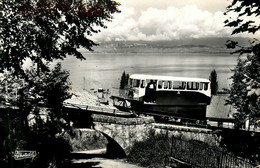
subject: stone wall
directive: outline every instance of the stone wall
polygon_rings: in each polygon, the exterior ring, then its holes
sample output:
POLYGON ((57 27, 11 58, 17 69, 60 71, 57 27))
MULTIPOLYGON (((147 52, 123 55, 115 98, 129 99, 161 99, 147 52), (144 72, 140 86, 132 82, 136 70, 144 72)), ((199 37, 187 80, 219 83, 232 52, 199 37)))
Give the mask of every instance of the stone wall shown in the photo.
POLYGON ((70 139, 72 146, 74 151, 82 151, 91 149, 91 143, 95 141, 101 142, 95 145, 97 146, 109 148, 109 144, 113 146, 113 147, 117 146, 117 150, 122 149, 127 156, 135 143, 135 142, 142 141, 146 140, 149 136, 151 131, 154 131, 158 134, 168 134, 169 138, 173 136, 181 138, 187 140, 193 140, 202 142, 210 145, 214 145, 218 146, 220 141, 220 137, 213 131, 209 129, 199 128, 195 128, 183 126, 172 125, 155 123, 153 117, 126 118, 120 117, 92 114, 93 124, 93 129, 80 129, 76 130, 76 136, 70 139), (106 138, 106 140, 103 139, 106 138))
POLYGON ((135 142, 145 140, 148 136, 153 127, 152 123, 154 123, 154 119, 152 117, 132 118, 128 118, 112 117, 96 115, 97 116, 93 116, 94 125, 94 129, 102 132, 106 134, 115 140, 122 148, 125 151, 126 155, 130 152, 131 147, 133 146, 135 142))
POLYGON ((158 124, 154 123, 153 126, 156 132, 157 133, 164 134, 168 133, 169 137, 175 136, 173 137, 180 138, 186 140, 190 140, 199 141, 210 145, 211 146, 219 146, 221 139, 221 137, 214 131, 210 129, 202 128, 188 127, 184 126, 172 125, 158 124))
POLYGON ((99 123, 97 122, 113 124, 126 125, 138 125, 147 124, 151 124, 155 122, 153 117, 142 117, 126 118, 118 116, 111 116, 103 115, 93 114, 92 116, 94 124, 95 123, 99 123))
POLYGON ((72 136, 67 134, 66 137, 68 140, 72 148, 72 151, 75 152, 81 152, 91 150, 100 149, 104 149, 108 143, 107 139, 99 132, 92 129, 75 129, 74 131, 74 135, 72 136))

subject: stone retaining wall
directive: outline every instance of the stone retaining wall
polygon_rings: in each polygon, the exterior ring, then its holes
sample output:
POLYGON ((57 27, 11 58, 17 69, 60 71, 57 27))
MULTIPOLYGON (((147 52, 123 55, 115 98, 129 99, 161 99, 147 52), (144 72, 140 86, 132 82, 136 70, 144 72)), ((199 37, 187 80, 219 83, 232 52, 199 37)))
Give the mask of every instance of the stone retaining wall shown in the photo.
MULTIPOLYGON (((169 138, 173 136, 187 140, 191 140, 200 141, 206 143, 210 145, 214 145, 218 146, 220 141, 220 137, 213 131, 209 129, 202 128, 198 128, 174 125, 160 124, 155 123, 153 117, 128 118, 112 116, 94 114, 92 115, 93 123, 93 129, 100 133, 103 133, 110 137, 124 150, 127 155, 135 143, 135 142, 142 141, 146 140, 149 136, 151 131, 155 131, 158 134, 168 134, 169 138)), ((80 129, 78 134, 77 134, 76 138, 71 139, 74 145, 74 150, 81 148, 85 150, 88 149, 84 146, 85 141, 91 141, 91 135, 95 135, 93 136, 98 138, 99 134, 90 133, 92 130, 86 130, 80 129), (78 143, 84 143, 82 144, 78 143)))
POLYGON ((72 148, 72 151, 75 152, 93 150, 97 149, 101 149, 106 148, 107 143, 108 143, 106 138, 99 132, 92 129, 75 129, 74 131, 75 135, 74 136, 66 135, 66 139, 68 140, 72 148))
POLYGON ((209 129, 203 128, 188 127, 184 126, 172 125, 158 124, 154 123, 153 126, 157 134, 158 133, 165 134, 167 133, 171 138, 172 136, 186 140, 191 140, 198 141, 209 144, 211 146, 219 146, 219 145, 221 138, 216 132, 209 129))
POLYGON ((136 118, 125 118, 101 116, 93 116, 94 125, 94 129, 102 132, 106 134, 115 140, 122 148, 125 152, 127 154, 129 153, 133 145, 138 141, 143 141, 147 138, 148 138, 150 132, 153 128, 154 119, 152 117, 136 118))
POLYGON ((155 121, 153 117, 142 117, 128 118, 118 117, 112 116, 102 115, 92 114, 93 122, 97 122, 113 124, 126 125, 133 125, 150 124, 155 122, 155 121))

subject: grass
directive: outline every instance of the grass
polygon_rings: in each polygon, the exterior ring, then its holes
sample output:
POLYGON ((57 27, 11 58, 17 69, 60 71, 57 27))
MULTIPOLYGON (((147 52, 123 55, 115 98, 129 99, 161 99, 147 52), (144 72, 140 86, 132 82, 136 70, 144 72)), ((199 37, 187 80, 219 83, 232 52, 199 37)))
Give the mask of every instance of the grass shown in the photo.
POLYGON ((169 138, 167 134, 155 134, 155 132, 151 131, 147 139, 147 140, 140 142, 136 142, 133 147, 128 157, 128 161, 139 164, 139 165, 152 168, 163 167, 165 163, 165 158, 168 154, 169 156, 170 148, 169 138))

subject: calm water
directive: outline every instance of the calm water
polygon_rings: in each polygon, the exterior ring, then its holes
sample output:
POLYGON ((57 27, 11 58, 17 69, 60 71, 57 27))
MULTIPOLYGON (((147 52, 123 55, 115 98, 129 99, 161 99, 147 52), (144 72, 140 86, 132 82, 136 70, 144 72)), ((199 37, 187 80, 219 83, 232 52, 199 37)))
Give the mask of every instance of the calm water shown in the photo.
POLYGON ((232 74, 231 69, 235 66, 236 62, 237 56, 232 56, 226 53, 225 54, 207 53, 88 53, 86 52, 82 54, 85 56, 86 60, 82 61, 72 58, 67 58, 62 62, 63 68, 69 70, 71 75, 70 78, 72 82, 73 89, 81 89, 85 88, 88 89, 101 87, 109 90, 112 87, 118 87, 121 75, 123 71, 130 74, 137 73, 161 75, 192 77, 196 77, 209 78, 210 73, 214 68, 217 72, 218 78, 220 88, 228 88, 231 82, 230 77, 232 74), (85 87, 84 84, 84 77, 85 79, 85 87))

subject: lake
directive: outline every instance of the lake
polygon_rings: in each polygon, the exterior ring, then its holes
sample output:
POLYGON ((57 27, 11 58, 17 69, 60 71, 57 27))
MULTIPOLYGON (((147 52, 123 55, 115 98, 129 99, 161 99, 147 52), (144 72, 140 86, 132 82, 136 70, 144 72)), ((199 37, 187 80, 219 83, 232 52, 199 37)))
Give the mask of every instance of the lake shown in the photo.
POLYGON ((230 78, 232 74, 231 69, 236 65, 237 56, 233 56, 226 53, 222 54, 210 53, 173 53, 169 52, 165 53, 154 52, 148 53, 94 53, 84 52, 83 54, 86 60, 81 61, 71 57, 66 58, 62 63, 63 68, 70 71, 73 90, 86 88, 85 89, 97 88, 101 87, 109 90, 112 87, 119 87, 120 78, 124 70, 128 74, 140 73, 145 74, 163 75, 187 77, 194 77, 209 78, 210 73, 214 68, 216 71, 218 76, 219 88, 228 88, 231 83, 230 78))

